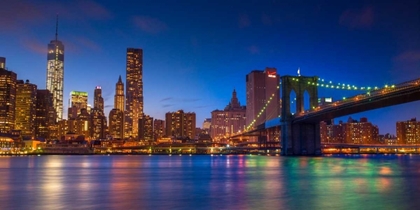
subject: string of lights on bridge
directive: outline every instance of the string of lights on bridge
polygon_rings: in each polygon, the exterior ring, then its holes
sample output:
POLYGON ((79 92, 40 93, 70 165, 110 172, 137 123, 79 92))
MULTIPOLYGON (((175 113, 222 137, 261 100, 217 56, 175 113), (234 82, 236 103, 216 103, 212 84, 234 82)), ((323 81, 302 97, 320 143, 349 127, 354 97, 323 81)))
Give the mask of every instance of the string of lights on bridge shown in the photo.
MULTIPOLYGON (((309 85, 312 85, 324 88, 327 88, 341 90, 359 90, 368 91, 381 89, 377 86, 362 86, 362 87, 354 85, 342 83, 337 83, 330 81, 328 81, 322 78, 318 78, 318 81, 316 82, 308 82, 309 85)), ((395 88, 395 85, 385 85, 384 88, 395 88)), ((299 81, 299 78, 292 78, 292 81, 299 81)))
MULTIPOLYGON (((271 97, 267 100, 263 107, 257 115, 258 116, 254 119, 252 121, 246 128, 245 130, 249 130, 256 122, 257 119, 261 116, 268 106, 272 100, 275 95, 275 93, 272 93, 271 97)), ((276 91, 280 89, 280 85, 278 85, 276 91)))
MULTIPOLYGON (((362 87, 354 85, 342 83, 334 83, 336 82, 326 80, 322 78, 318 78, 318 82, 308 82, 309 85, 313 85, 316 86, 323 88, 335 89, 340 90, 358 90, 369 91, 381 89, 377 86, 362 86, 362 87)), ((262 108, 255 119, 253 119, 251 123, 247 126, 245 130, 249 130, 255 124, 257 119, 262 115, 272 100, 275 95, 274 92, 269 99, 262 108)), ((395 85, 385 85, 384 88, 395 88, 395 85)), ((292 78, 292 81, 299 81, 299 78, 292 78)), ((277 90, 281 89, 280 88, 281 82, 280 83, 277 87, 277 90)))

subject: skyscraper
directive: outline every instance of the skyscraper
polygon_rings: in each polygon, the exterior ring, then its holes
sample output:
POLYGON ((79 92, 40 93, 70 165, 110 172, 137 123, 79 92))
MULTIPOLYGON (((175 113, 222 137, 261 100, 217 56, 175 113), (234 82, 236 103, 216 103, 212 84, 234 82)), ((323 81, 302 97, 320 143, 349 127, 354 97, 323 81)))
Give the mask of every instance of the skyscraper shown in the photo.
POLYGON ((16 130, 21 130, 21 135, 29 139, 35 136, 35 130, 36 108, 37 86, 34 84, 29 83, 29 80, 26 80, 24 83, 23 80, 18 80, 16 87, 16 103, 15 118, 16 122, 15 127, 16 130))
POLYGON ((156 119, 155 119, 153 124, 155 125, 153 125, 154 131, 154 140, 156 141, 164 136, 165 136, 165 122, 164 120, 156 119))
POLYGON ((94 91, 94 108, 101 110, 103 113, 104 109, 104 100, 102 96, 102 90, 100 86, 96 86, 95 90, 94 91))
POLYGON ((250 73, 246 76, 246 116, 246 126, 250 129, 259 125, 263 123, 280 115, 280 101, 279 96, 280 92, 278 86, 279 88, 279 76, 276 69, 267 67, 264 71, 259 70, 255 70, 250 73), (263 107, 268 104, 266 108, 262 111, 263 107))
POLYGON ((114 138, 123 139, 124 137, 124 88, 124 84, 121 79, 121 76, 119 76, 118 83, 117 81, 116 86, 114 98, 114 109, 111 110, 109 114, 109 134, 114 138))
POLYGON ((417 121, 415 117, 410 120, 404 121, 400 121, 396 123, 397 140, 397 144, 420 144, 420 121, 417 121))
POLYGON ((64 69, 64 46, 62 42, 58 40, 58 19, 57 17, 56 27, 55 40, 50 41, 48 45, 47 64, 47 69, 46 88, 52 93, 53 97, 53 105, 56 111, 57 117, 57 121, 63 119, 63 103, 64 69))
POLYGON ((178 110, 177 112, 170 112, 166 113, 165 117, 166 127, 166 135, 170 137, 176 137, 174 138, 184 139, 188 137, 189 139, 193 139, 195 137, 196 115, 194 112, 190 113, 190 112, 186 113, 182 110, 178 110))
POLYGON ((81 109, 88 109, 88 94, 87 92, 77 91, 71 91, 70 94, 70 98, 68 115, 68 119, 75 118, 81 113, 81 109))
POLYGON ((14 72, 3 69, 5 68, 0 68, 0 123, 0 133, 7 133, 15 128, 15 116, 16 94, 16 80, 17 76, 14 72))
POLYGON ((150 115, 146 115, 142 117, 142 118, 139 122, 139 140, 149 141, 153 141, 154 137, 153 125, 153 117, 148 116, 150 115))
POLYGON ((56 122, 55 117, 55 109, 53 108, 53 104, 52 95, 49 91, 45 89, 46 90, 37 90, 36 107, 35 131, 35 136, 38 137, 45 139, 49 139, 53 136, 50 133, 50 127, 56 122))
POLYGON ((124 112, 124 102, 125 98, 124 93, 124 84, 121 79, 121 77, 120 75, 117 84, 116 82, 116 87, 114 99, 114 108, 119 110, 123 112, 124 112))
POLYGON ((5 69, 6 67, 5 66, 6 62, 6 58, 4 57, 0 57, 0 69, 5 69))
POLYGON ((138 138, 138 129, 139 121, 143 116, 143 73, 142 69, 143 65, 143 50, 134 48, 128 48, 126 58, 126 103, 125 132, 125 136, 127 137, 131 136, 136 139, 138 138))
POLYGON ((211 126, 211 136, 215 141, 219 141, 245 129, 246 117, 246 106, 241 106, 238 100, 235 89, 233 90, 231 99, 230 103, 226 106, 224 110, 216 110, 212 111, 211 126))

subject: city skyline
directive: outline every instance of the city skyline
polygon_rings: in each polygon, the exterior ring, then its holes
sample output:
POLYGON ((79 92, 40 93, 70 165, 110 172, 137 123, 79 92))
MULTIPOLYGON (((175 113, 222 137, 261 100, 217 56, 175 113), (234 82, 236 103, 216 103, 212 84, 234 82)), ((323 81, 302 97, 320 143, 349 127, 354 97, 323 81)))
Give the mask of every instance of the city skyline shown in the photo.
MULTIPOLYGON (((299 8, 293 3, 265 2, 261 4, 230 2, 235 9, 217 8, 217 2, 209 4, 205 10, 203 4, 195 5, 175 4, 174 8, 185 6, 191 14, 171 12, 164 16, 158 4, 149 5, 150 12, 128 9, 127 15, 122 13, 125 4, 112 6, 110 2, 100 4, 93 1, 80 2, 68 7, 54 3, 47 7, 56 9, 38 15, 49 1, 42 1, 38 6, 22 0, 23 8, 32 8, 27 14, 18 13, 15 20, 0 23, 2 27, 10 32, 0 36, 0 55, 7 58, 6 67, 17 73, 20 80, 28 79, 42 90, 45 83, 45 65, 46 45, 54 36, 55 12, 60 14, 60 38, 66 48, 64 91, 64 102, 71 90, 87 91, 92 96, 94 86, 102 86, 106 115, 112 109, 115 79, 125 71, 125 49, 131 47, 144 49, 144 112, 156 119, 164 119, 165 113, 180 110, 197 113, 197 127, 211 115, 211 111, 223 108, 230 99, 232 88, 237 90, 239 100, 245 103, 245 75, 254 70, 275 67, 279 75, 296 75, 296 70, 300 67, 302 76, 316 76, 337 82, 364 86, 382 86, 420 77, 419 73, 420 59, 419 29, 415 27, 420 22, 415 17, 415 2, 365 4, 361 1, 350 6, 345 3, 310 3, 299 8), (213 14, 222 14, 211 21, 206 15, 213 14), (280 16, 271 7, 284 11, 284 16, 280 16), (79 8, 93 8, 91 13, 82 10, 75 12, 79 8), (188 28, 177 22, 181 20, 191 24, 188 28), (391 19, 385 16, 392 6, 395 10, 390 12, 391 19), (107 22, 112 30, 100 27, 107 22), (315 23, 320 19, 324 20, 323 26, 315 23), (406 14, 397 14, 397 10, 404 10, 406 14), (26 15, 36 15, 30 21, 26 15), (187 19, 195 14, 196 20, 187 19), (202 26, 206 20, 208 28, 202 26), (74 29, 85 29, 83 33, 74 29), (76 14, 85 19, 76 18, 76 14), (245 38, 239 34, 247 34, 245 38)), ((378 125, 381 133, 395 133, 395 121, 403 121, 420 116, 418 101, 408 104, 352 115, 353 118, 368 117, 372 123, 378 125)), ((356 91, 342 92, 320 89, 320 97, 332 97, 336 99, 361 93, 356 91)), ((17 6, 11 1, 6 1, 12 11, 17 6)), ((93 96, 88 98, 89 104, 93 104, 93 96)))

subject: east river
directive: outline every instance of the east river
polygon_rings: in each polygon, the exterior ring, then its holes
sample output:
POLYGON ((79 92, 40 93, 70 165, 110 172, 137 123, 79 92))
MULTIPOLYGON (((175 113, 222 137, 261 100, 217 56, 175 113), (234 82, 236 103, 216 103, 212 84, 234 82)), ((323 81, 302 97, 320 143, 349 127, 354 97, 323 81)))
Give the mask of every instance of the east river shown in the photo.
POLYGON ((420 155, 367 155, 312 157, 253 156, 247 155, 223 156, 198 155, 194 156, 40 156, 0 157, 0 209, 152 209, 318 209, 418 209, 420 202, 420 155))

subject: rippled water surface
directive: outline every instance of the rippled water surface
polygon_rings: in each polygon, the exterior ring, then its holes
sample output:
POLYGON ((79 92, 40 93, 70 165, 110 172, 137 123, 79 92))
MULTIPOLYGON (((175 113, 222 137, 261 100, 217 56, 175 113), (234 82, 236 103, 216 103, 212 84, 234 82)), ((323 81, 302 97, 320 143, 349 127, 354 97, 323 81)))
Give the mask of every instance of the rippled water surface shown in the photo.
POLYGON ((40 156, 0 157, 0 209, 179 209, 358 209, 417 209, 420 204, 420 156, 394 156, 353 156, 319 157, 227 156, 40 156))

